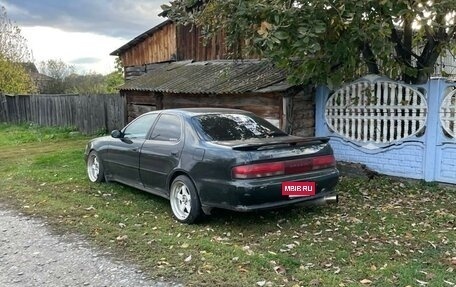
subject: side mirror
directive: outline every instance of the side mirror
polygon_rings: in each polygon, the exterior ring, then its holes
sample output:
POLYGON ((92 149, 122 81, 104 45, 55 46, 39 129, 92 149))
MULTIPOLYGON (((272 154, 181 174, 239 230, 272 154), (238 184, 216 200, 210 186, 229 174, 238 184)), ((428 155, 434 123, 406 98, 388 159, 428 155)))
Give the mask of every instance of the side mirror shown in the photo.
POLYGON ((114 138, 123 138, 123 133, 121 131, 117 130, 113 130, 111 133, 111 136, 114 138))

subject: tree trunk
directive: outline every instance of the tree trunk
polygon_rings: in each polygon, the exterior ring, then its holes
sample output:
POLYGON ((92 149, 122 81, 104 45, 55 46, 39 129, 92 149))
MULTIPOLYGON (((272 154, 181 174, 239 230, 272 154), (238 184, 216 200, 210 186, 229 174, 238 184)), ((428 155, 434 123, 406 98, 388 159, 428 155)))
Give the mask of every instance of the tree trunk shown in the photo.
POLYGON ((362 52, 363 58, 368 68, 368 72, 371 74, 380 74, 380 71, 378 65, 376 61, 376 58, 370 47, 368 43, 365 42, 360 44, 360 49, 362 52))
MULTIPOLYGON (((412 39, 413 35, 412 22, 407 15, 404 20, 403 42, 401 54, 399 56, 401 57, 401 61, 407 65, 407 66, 411 67, 413 66, 412 61, 412 39)), ((403 73, 402 77, 404 82, 408 83, 412 83, 413 81, 413 76, 412 76, 407 73, 403 73)))

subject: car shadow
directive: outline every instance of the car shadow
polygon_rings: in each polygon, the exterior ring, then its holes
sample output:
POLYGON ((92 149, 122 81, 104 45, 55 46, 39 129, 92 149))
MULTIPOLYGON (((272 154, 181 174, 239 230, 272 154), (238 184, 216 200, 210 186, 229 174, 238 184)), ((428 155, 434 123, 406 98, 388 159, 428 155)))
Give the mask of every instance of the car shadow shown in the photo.
POLYGON ((232 225, 248 227, 254 226, 259 227, 272 226, 276 229, 281 223, 292 223, 301 222, 303 218, 312 218, 324 215, 329 212, 326 206, 315 206, 313 207, 290 207, 271 210, 246 212, 238 212, 220 209, 214 209, 210 216, 205 216, 200 223, 211 225, 232 225))
MULTIPOLYGON (((337 212, 337 205, 324 205, 322 206, 291 206, 269 210, 245 212, 239 212, 221 209, 216 208, 212 210, 211 215, 202 216, 200 220, 196 222, 196 226, 214 227, 231 226, 235 226, 243 228, 250 228, 253 226, 261 230, 277 229, 277 225, 283 224, 285 227, 287 223, 296 224, 303 224, 317 217, 333 214, 337 212)), ((173 217, 169 201, 168 199, 138 189, 114 182, 110 182, 109 185, 113 185, 121 187, 122 192, 130 193, 139 200, 149 202, 164 215, 169 217, 171 223, 177 222, 173 217)))

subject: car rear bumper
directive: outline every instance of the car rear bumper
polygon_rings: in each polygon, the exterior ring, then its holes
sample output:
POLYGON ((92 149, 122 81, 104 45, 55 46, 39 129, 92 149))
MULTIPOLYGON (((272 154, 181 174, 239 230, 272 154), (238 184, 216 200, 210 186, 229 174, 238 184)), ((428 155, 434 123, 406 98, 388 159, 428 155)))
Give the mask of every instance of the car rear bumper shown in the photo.
POLYGON ((275 178, 271 178, 248 180, 234 180, 230 182, 204 181, 197 184, 202 205, 204 210, 209 210, 212 208, 220 208, 244 212, 260 210, 272 209, 295 205, 317 205, 329 203, 337 203, 338 197, 334 189, 338 181, 338 173, 337 169, 330 169, 306 174, 286 176, 275 178), (282 195, 282 182, 293 181, 297 182, 308 181, 312 181, 316 183, 316 193, 314 196, 300 197, 291 197, 282 195))
MULTIPOLYGON (((277 209, 289 206, 316 206, 328 204, 338 204, 338 194, 335 192, 324 192, 326 193, 319 194, 315 196, 309 197, 297 197, 292 199, 275 202, 271 202, 259 204, 251 205, 238 205, 234 206, 230 205, 213 205, 209 208, 219 208, 242 212, 260 211, 263 210, 277 209)), ((203 207, 208 207, 203 205, 203 207)))

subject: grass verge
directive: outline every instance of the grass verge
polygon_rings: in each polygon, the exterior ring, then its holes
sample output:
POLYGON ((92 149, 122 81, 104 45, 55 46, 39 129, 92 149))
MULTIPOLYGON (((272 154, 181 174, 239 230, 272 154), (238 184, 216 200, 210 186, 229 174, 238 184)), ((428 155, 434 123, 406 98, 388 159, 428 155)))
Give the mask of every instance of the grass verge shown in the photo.
POLYGON ((86 178, 83 152, 87 138, 80 136, 70 136, 67 129, 40 128, 35 126, 12 126, 0 124, 0 200, 31 214, 43 217, 59 230, 81 233, 100 246, 114 249, 119 254, 137 262, 153 277, 162 277, 191 286, 419 286, 453 286, 456 282, 456 240, 455 189, 426 184, 403 182, 382 178, 368 181, 354 178, 343 178, 338 188, 341 198, 340 205, 309 209, 300 208, 266 212, 245 214, 221 211, 197 225, 189 226, 180 224, 172 219, 169 203, 165 200, 118 184, 90 184, 86 178))

